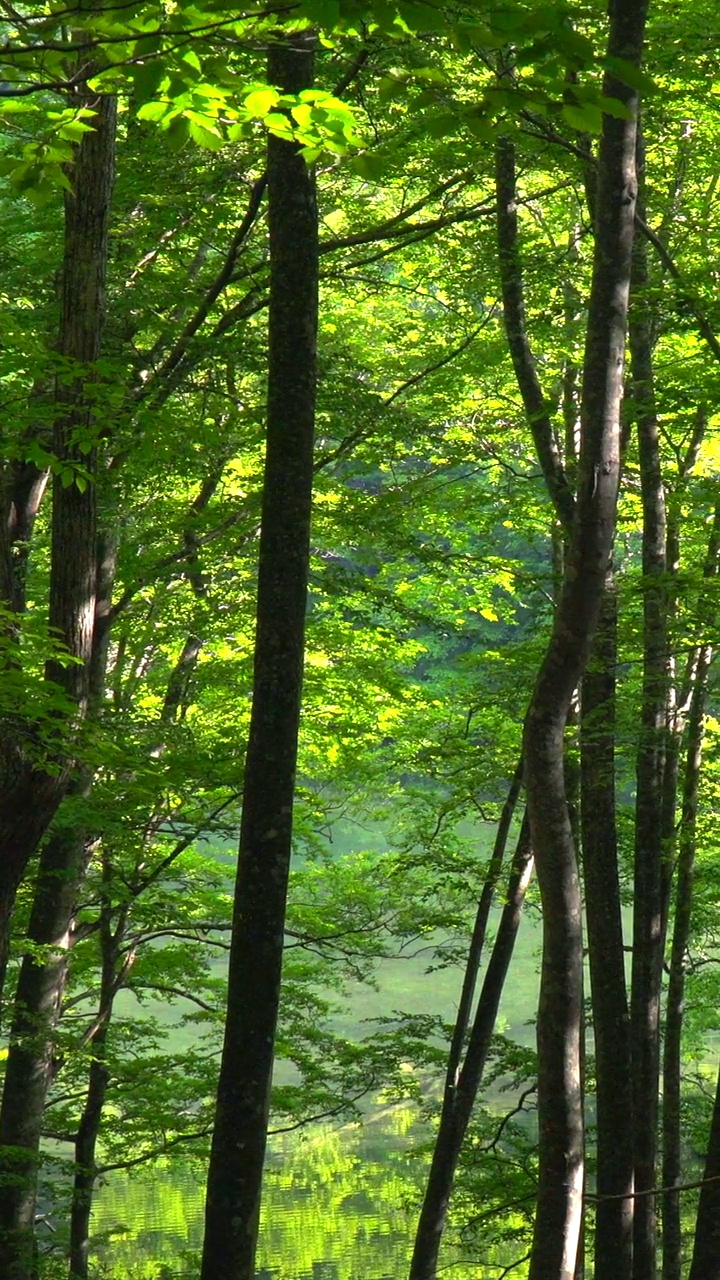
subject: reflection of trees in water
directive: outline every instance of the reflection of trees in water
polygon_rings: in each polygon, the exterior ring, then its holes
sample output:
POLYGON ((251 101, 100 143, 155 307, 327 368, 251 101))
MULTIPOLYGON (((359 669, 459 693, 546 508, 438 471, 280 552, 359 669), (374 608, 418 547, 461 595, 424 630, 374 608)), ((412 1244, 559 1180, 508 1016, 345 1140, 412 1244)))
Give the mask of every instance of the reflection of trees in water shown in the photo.
MULTIPOLYGON (((339 1129, 320 1127, 275 1139, 267 1162, 258 1265, 258 1280, 396 1280, 407 1272, 415 1218, 425 1175, 428 1131, 412 1105, 384 1107, 362 1125, 346 1125, 339 1129)), ((196 1274, 203 1226, 204 1181, 200 1170, 175 1166, 108 1182, 98 1196, 93 1222, 96 1258, 108 1280, 184 1280, 196 1274)), ((452 1265, 453 1280, 477 1280, 477 1241, 470 1248, 466 1239, 462 1252, 469 1265, 452 1265)))
MULTIPOLYGON (((290 1135, 274 1143, 267 1166, 259 1258, 259 1276, 264 1280, 376 1280, 401 1274, 406 1264, 411 1219, 405 1207, 414 1197, 423 1166, 408 1158, 406 1134, 410 1117, 397 1110, 384 1113, 381 1124, 372 1123, 366 1135, 357 1125, 290 1135)), ((191 1256, 199 1250, 203 1223, 203 1180, 199 1174, 176 1167, 109 1183, 99 1194, 92 1227, 99 1246, 95 1255, 112 1280, 159 1280, 170 1271, 174 1278, 192 1274, 191 1256)))

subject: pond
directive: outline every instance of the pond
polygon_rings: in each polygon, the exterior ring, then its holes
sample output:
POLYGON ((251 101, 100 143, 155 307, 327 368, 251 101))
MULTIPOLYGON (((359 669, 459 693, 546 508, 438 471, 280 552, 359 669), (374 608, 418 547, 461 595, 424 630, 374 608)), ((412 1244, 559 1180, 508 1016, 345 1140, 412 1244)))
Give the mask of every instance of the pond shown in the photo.
MULTIPOLYGON (((258 1261, 258 1280, 399 1280, 406 1275, 419 1198, 424 1184, 427 1134, 413 1105, 382 1106, 372 1106, 363 1124, 316 1125, 271 1139, 265 1181, 258 1261)), ((195 1280, 202 1236, 204 1190, 202 1170, 175 1164, 129 1174, 113 1174, 97 1192, 92 1226, 95 1275, 118 1280, 195 1280)), ((345 1035, 366 1034, 366 1020, 398 1010, 454 1018, 462 977, 461 969, 449 968, 427 974, 429 954, 382 962, 378 969, 376 987, 359 984, 337 1022, 345 1035)), ((539 932, 534 915, 524 921, 500 1013, 499 1027, 518 1043, 534 1043, 533 1019, 537 997, 539 932)), ((480 1280, 478 1266, 451 1259, 453 1280, 480 1280)), ((341 832, 342 845, 349 841, 349 833, 341 832)))

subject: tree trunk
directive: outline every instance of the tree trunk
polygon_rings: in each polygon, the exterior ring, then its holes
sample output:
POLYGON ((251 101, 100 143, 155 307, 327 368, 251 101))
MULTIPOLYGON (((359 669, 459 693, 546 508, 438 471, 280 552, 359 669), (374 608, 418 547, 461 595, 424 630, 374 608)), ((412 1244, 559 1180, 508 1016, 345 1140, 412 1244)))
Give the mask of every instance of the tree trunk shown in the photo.
MULTIPOLYGON (((75 375, 69 382, 61 373, 56 384, 53 447, 59 470, 53 481, 49 624, 52 632, 75 660, 66 665, 53 658, 46 665, 46 681, 57 684, 74 704, 78 721, 84 716, 87 703, 95 598, 96 514, 95 449, 85 452, 79 447, 92 438, 95 397, 86 390, 95 377, 92 366, 99 356, 104 317, 109 215, 114 172, 116 108, 114 98, 84 93, 83 104, 94 108, 93 130, 83 135, 72 171, 73 191, 65 193, 65 231, 58 355, 69 362, 75 375), (84 483, 63 483, 78 464, 90 475, 84 483)), ((70 780, 72 751, 35 742, 36 754, 53 756, 49 769, 27 755, 22 739, 9 730, 2 735, 0 772, 0 998, 4 982, 10 923, 15 897, 29 860, 53 818, 70 780)), ((30 485, 28 516, 32 517, 32 505, 38 498, 37 482, 30 485)), ((35 726, 26 726, 31 742, 35 737, 35 726)), ((72 724, 65 727, 65 734, 72 737, 72 724)))
MULTIPOLYGON (((227 1015, 208 1180, 202 1280, 253 1280, 281 975, 302 678, 312 490, 318 276, 317 217, 314 177, 294 144, 271 136, 268 145, 268 183, 271 280, 269 329, 268 414, 260 551, 252 712, 245 773, 240 844, 230 958, 227 1015)), ((314 37, 305 31, 271 47, 269 79, 287 92, 298 92, 312 85, 314 37)))
MULTIPOLYGON (((643 237, 636 238, 633 259, 633 302, 629 334, 632 363, 632 385, 636 407, 643 513, 642 550, 643 592, 643 681, 640 738, 637 760, 631 1020, 635 1189, 633 1264, 633 1280, 656 1280, 657 1240, 655 1197, 646 1193, 656 1185, 660 1035, 660 1006, 664 944, 663 912, 664 832, 664 771, 668 710, 668 663, 665 500, 659 449, 659 434, 654 395, 648 287, 647 247, 643 237)), ((638 167, 641 186, 644 169, 642 137, 638 137, 638 167)))
POLYGON ((623 933, 615 812, 615 673, 617 662, 617 597, 614 575, 610 569, 590 660, 582 682, 581 747, 581 825, 590 975, 595 1046, 597 1155, 597 1198, 594 1258, 594 1280, 632 1280, 633 1169, 632 1133, 629 1121, 632 1103, 629 1014, 624 964, 623 933))
MULTIPOLYGON (((524 742, 526 796, 543 910, 543 953, 538 1021, 539 1189, 529 1280, 572 1280, 576 1265, 582 1210, 583 1168, 583 1122, 581 1093, 582 951, 582 906, 575 850, 567 804, 564 769, 564 731, 571 700, 584 669, 601 604, 614 533, 620 461, 620 411, 635 208, 636 92, 607 72, 604 92, 626 103, 628 119, 604 116, 598 163, 594 261, 584 360, 578 493, 562 593, 549 646, 535 686, 525 723, 524 742)), ((610 6, 609 54, 637 65, 641 58, 646 12, 645 0, 618 0, 610 6)))
MULTIPOLYGON (((680 1194, 673 1190, 681 1180, 681 1048, 687 951, 690 938, 698 804, 708 678, 712 655, 711 646, 702 646, 698 653, 688 719, 687 745, 678 851, 674 923, 667 993, 663 1057, 663 1092, 662 1125, 663 1140, 662 1183, 666 1190, 662 1203, 662 1280, 680 1280, 682 1269, 682 1250, 680 1194)), ((720 506, 716 510, 704 570, 706 580, 717 576, 720 541, 720 506)), ((702 612, 712 615, 713 605, 706 598, 702 612)), ((712 617, 700 617, 700 625, 712 623, 712 617)))
POLYGON ((720 1079, 719 1075, 703 1176, 704 1184, 701 1189, 695 1231, 693 1254, 688 1280, 720 1280, 720 1079))
POLYGON ((445 1224, 452 1186, 462 1145, 482 1078, 504 984, 516 940, 525 894, 533 871, 533 860, 529 837, 529 824, 524 820, 511 870, 506 899, 479 1000, 464 1061, 455 1079, 446 1083, 440 1120, 424 1198, 418 1222, 409 1276, 410 1280, 435 1280, 440 1246, 445 1224))
MULTIPOLYGON (((14 1148, 10 1161, 15 1176, 9 1182, 0 1181, 0 1260, 3 1256, 2 1240, 12 1241, 11 1251, 32 1259, 39 1151, 46 1097, 55 1073, 55 1035, 67 974, 71 930, 78 893, 92 848, 85 830, 71 819, 68 824, 58 823, 41 852, 27 936, 33 948, 23 958, 17 987, 0 1112, 0 1148, 14 1148)), ((115 565, 114 546, 103 542, 98 551, 97 615, 90 669, 90 700, 96 708, 103 696, 109 636, 105 621, 109 616, 115 565)), ((89 796, 93 773, 87 769, 69 790, 77 796, 89 796)))

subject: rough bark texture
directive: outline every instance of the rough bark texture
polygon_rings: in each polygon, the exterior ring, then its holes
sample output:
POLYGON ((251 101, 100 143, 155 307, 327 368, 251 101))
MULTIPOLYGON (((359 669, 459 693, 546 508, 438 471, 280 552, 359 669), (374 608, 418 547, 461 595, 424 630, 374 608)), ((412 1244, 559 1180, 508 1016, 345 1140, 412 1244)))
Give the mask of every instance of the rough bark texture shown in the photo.
MULTIPOLYGON (((646 241, 638 236, 634 247, 632 284, 634 304, 629 329, 633 391, 637 423, 643 514, 642 549, 643 589, 643 682, 640 738, 637 757, 631 1019, 635 1192, 647 1193, 656 1183, 660 1038, 660 1005, 664 946, 663 907, 663 841, 664 773, 668 710, 668 641, 666 619, 666 516, 653 378, 646 241)), ((633 1280, 655 1280, 657 1253, 656 1207, 653 1195, 640 1194, 635 1204, 633 1280)), ((644 168, 642 140, 638 139, 638 168, 641 187, 644 168)))
MULTIPOLYGON (((64 254, 61 282, 61 311, 58 350, 75 376, 57 378, 53 452, 61 465, 81 464, 92 475, 95 463, 93 450, 87 455, 78 449, 78 436, 91 430, 93 397, 85 390, 94 377, 92 366, 99 356, 104 317, 109 215, 114 172, 115 138, 115 102, 111 97, 87 95, 82 104, 95 108, 92 131, 85 134, 78 147, 72 173, 74 191, 66 193, 64 254)), ((59 474, 54 478, 49 623, 55 635, 77 661, 64 665, 53 659, 46 666, 46 679, 60 686, 82 717, 86 710, 95 600, 96 504, 94 483, 64 485, 59 474)), ((53 751, 52 767, 48 770, 27 758, 23 742, 34 737, 34 726, 25 726, 25 738, 8 730, 2 735, 0 768, 0 996, 5 973, 9 924, 17 889, 30 859, 55 813, 69 782, 71 760, 61 747, 53 751)), ((28 475, 25 508, 19 523, 27 529, 39 496, 40 478, 28 475)))
MULTIPOLYGON (((271 282, 269 325, 268 418, 260 551, 253 700, 244 785, 240 844, 230 960, 227 1016, 208 1180, 202 1280, 253 1280, 276 1024, 279 1001, 303 663, 313 465, 318 260, 315 180, 294 145, 271 136, 268 146, 268 181, 271 282)), ((269 79, 292 93, 311 86, 313 74, 313 38, 307 31, 271 48, 269 79)))
MULTIPOLYGON (((538 1019, 539 1189, 529 1280, 572 1280, 576 1266, 582 1210, 583 1166, 583 1123, 581 1090, 582 944, 581 898, 575 850, 567 803, 564 770, 564 731, 571 700, 584 669, 601 604, 614 533, 620 458, 620 412, 636 192, 635 158, 637 102, 635 91, 607 74, 604 92, 627 103, 629 119, 604 117, 598 164, 594 261, 584 360, 578 493, 562 593, 548 650, 542 665, 525 722, 524 745, 526 795, 543 909, 543 955, 538 1019)), ((646 12, 646 0, 618 0, 610 6, 609 53, 637 64, 641 58, 646 12)))
POLYGON ((505 903, 482 988, 464 1061, 455 1079, 446 1082, 440 1121, 424 1198, 418 1222, 409 1276, 411 1280, 435 1280, 440 1246, 456 1169, 462 1145, 485 1067, 503 988, 518 931, 524 898, 533 871, 533 860, 529 837, 529 824, 524 820, 513 861, 505 903))

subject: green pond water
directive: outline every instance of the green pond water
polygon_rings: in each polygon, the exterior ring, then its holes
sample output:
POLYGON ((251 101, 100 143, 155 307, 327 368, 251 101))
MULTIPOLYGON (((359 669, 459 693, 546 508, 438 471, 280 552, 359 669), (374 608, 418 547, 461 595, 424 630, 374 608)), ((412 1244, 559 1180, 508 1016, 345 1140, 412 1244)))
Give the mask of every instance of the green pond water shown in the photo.
MULTIPOLYGON (((412 1105, 383 1106, 381 1101, 370 1108, 364 1124, 318 1125, 271 1139, 265 1179, 258 1262, 258 1280, 399 1280, 406 1275, 418 1204, 427 1164, 422 1147, 427 1136, 412 1105)), ((204 1189, 201 1170, 176 1163, 129 1174, 112 1174, 96 1194, 92 1227, 94 1276, 109 1280, 195 1280, 202 1236, 204 1189)), ((376 988, 359 985, 337 1020, 345 1035, 363 1035, 365 1021, 400 1009, 406 1012, 440 1014, 449 1022, 455 1015, 462 977, 462 970, 449 968, 427 974, 428 953, 410 959, 384 960, 378 968, 376 988)), ((520 1043, 534 1042, 533 1018, 537 999, 539 931, 533 915, 524 920, 500 1013, 499 1029, 520 1043)), ((497 1274, 450 1255, 448 1274, 456 1280, 483 1280, 497 1274)), ((333 842, 347 847, 354 837, 350 824, 333 842)))

